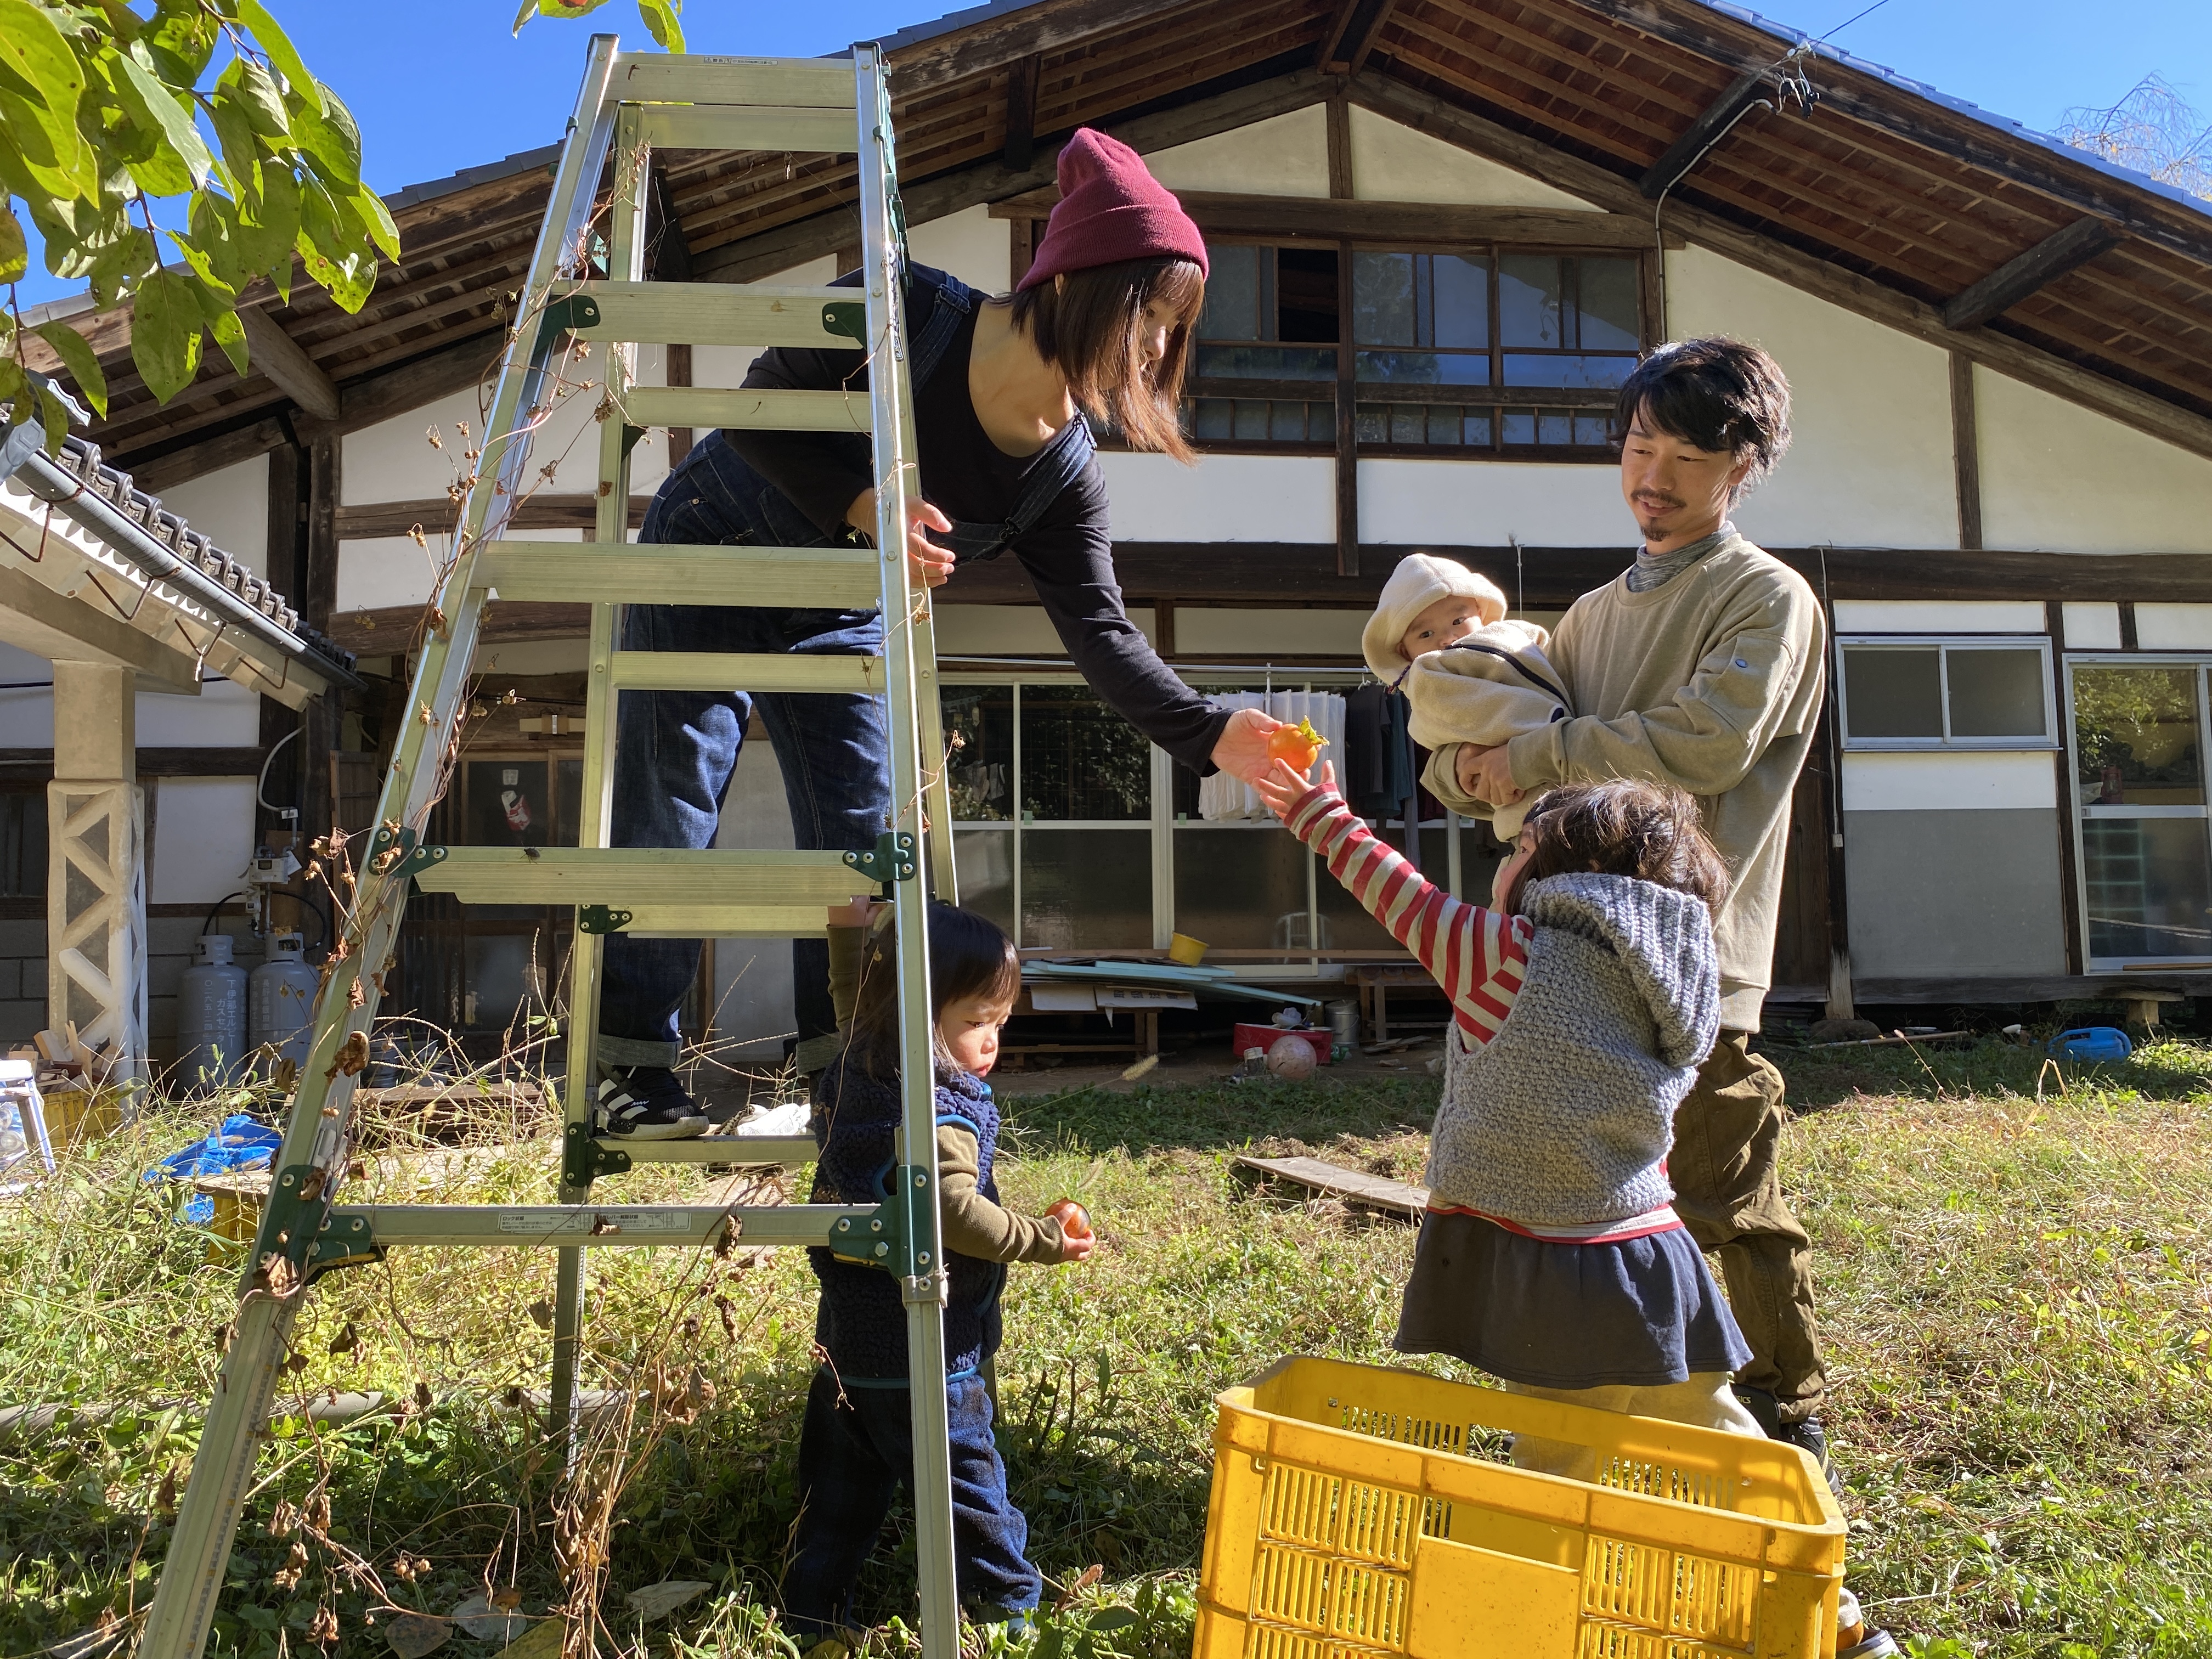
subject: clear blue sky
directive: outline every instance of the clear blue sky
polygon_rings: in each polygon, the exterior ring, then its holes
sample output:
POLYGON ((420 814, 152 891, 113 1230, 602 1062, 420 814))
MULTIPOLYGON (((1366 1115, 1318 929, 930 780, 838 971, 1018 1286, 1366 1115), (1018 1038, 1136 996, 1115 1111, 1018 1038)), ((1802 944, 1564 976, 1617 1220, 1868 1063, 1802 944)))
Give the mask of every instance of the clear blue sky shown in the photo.
MULTIPOLYGON (((512 39, 514 0, 382 0, 370 13, 325 0, 270 0, 308 64, 345 98, 362 128, 367 176, 386 191, 553 141, 574 100, 587 33, 609 28, 639 46, 650 45, 631 0, 614 0, 585 22, 538 20, 512 39)), ((2160 71, 2212 119, 2212 0, 1890 0, 1835 36, 1837 46, 1993 112, 2047 131, 2069 106, 2113 103, 2148 71, 2160 71)), ((763 0, 690 0, 684 16, 691 51, 750 55, 815 55, 944 14, 945 0, 844 0, 836 6, 779 5, 763 0)), ((1753 8, 1777 22, 1819 35, 1851 17, 1868 0, 1762 0, 1753 8)), ((34 250, 31 275, 19 291, 26 306, 76 289, 46 276, 34 250)))

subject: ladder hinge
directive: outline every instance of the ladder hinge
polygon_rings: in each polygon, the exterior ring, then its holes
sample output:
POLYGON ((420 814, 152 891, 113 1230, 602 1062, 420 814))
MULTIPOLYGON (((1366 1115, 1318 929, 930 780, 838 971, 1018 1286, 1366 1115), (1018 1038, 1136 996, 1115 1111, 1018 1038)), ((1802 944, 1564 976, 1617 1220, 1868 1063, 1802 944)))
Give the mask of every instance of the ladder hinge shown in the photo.
POLYGON ((893 1195, 865 1218, 843 1218, 833 1224, 829 1243, 834 1254, 841 1258, 882 1268, 903 1281, 933 1277, 943 1270, 936 1259, 935 1226, 915 1230, 908 1225, 909 1211, 935 1202, 929 1191, 928 1172, 915 1166, 897 1166, 890 1173, 893 1195), (917 1240, 916 1231, 929 1235, 917 1240))
POLYGON ((561 335, 577 330, 599 327, 603 319, 596 297, 587 293, 575 293, 547 301, 541 315, 534 356, 543 361, 548 348, 556 344, 561 335))
POLYGON ((628 1152, 599 1146, 589 1123, 570 1123, 565 1130, 562 1180, 565 1188, 586 1188, 600 1176, 625 1173, 632 1168, 632 1160, 628 1152))
POLYGON ((422 871, 444 861, 447 856, 447 850, 443 845, 428 844, 415 847, 392 866, 392 873, 397 880, 410 878, 422 871))
POLYGON ((415 831, 404 826, 379 828, 372 837, 364 867, 372 872, 385 873, 410 855, 416 847, 417 838, 415 831))
POLYGON ((313 1243, 312 1254, 306 1265, 304 1277, 310 1283, 332 1269, 382 1261, 384 1249, 376 1243, 368 1217, 356 1212, 332 1210, 325 1218, 313 1243))
POLYGON ((875 848, 869 851, 848 850, 842 855, 846 864, 882 884, 913 879, 917 872, 915 836, 910 832, 885 832, 879 836, 875 848))
POLYGON ((844 336, 852 339, 865 349, 867 343, 867 327, 865 303, 858 301, 833 301, 823 304, 821 324, 825 332, 844 336))
POLYGON ((633 920, 634 913, 628 909, 612 908, 601 903, 578 907, 578 927, 584 933, 599 935, 620 932, 633 920))
POLYGON ((253 1273, 258 1277, 262 1270, 258 1264, 270 1255, 281 1255, 289 1261, 303 1279, 311 1280, 317 1273, 339 1262, 324 1261, 325 1242, 331 1235, 326 1172, 312 1164, 286 1166, 274 1178, 255 1247, 253 1273))
POLYGON ((645 428, 625 424, 623 429, 622 454, 626 459, 636 445, 645 434, 645 428))

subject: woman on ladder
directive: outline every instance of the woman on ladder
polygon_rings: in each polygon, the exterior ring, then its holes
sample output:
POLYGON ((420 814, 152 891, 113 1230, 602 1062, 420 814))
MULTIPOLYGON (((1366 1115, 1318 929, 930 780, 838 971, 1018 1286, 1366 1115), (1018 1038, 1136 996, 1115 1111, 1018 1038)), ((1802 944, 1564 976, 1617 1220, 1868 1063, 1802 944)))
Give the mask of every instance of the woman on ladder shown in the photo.
MULTIPOLYGON (((909 266, 906 296, 920 477, 907 527, 908 557, 929 587, 950 580, 958 562, 1012 554, 1024 567, 1073 664, 1103 699, 1149 739, 1196 771, 1261 776, 1274 720, 1255 710, 1224 712, 1181 682, 1126 616, 1113 567, 1107 494, 1085 418, 1111 424, 1133 449, 1194 459, 1179 426, 1179 398, 1208 265, 1200 231, 1128 147, 1085 128, 1060 153, 1059 203, 1018 292, 990 299, 940 270, 909 266)), ((888 732, 883 698, 859 694, 766 694, 623 692, 611 837, 616 847, 710 848, 750 715, 757 705, 781 767, 799 848, 872 848, 890 803, 888 732)), ((870 445, 863 434, 724 430, 697 444, 657 490, 641 532, 642 542, 802 546, 866 543, 878 521, 870 445)), ((607 942, 599 1024, 600 1129, 647 1140, 701 1134, 708 1122, 678 1079, 678 1010, 698 969, 699 941, 613 936, 607 942)), ((884 619, 876 611, 655 605, 629 609, 623 647, 633 651, 881 654, 884 619)), ((824 941, 802 939, 793 945, 799 1069, 818 1070, 836 1046, 824 941)), ((746 387, 854 391, 866 386, 863 352, 775 348, 754 362, 746 387)))

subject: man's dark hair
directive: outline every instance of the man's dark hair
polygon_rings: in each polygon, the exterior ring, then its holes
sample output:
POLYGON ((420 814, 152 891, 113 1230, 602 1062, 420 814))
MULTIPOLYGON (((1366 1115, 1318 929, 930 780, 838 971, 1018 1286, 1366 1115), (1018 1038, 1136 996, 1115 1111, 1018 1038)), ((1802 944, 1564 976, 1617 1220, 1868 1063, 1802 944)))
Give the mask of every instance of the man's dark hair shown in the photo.
POLYGON ((1759 347, 1723 337, 1710 337, 1662 345, 1639 364, 1621 387, 1615 413, 1616 434, 1623 441, 1640 412, 1662 431, 1700 449, 1751 459, 1751 466, 1737 492, 1739 499, 1768 475, 1790 444, 1790 392, 1785 375, 1771 357, 1759 347))

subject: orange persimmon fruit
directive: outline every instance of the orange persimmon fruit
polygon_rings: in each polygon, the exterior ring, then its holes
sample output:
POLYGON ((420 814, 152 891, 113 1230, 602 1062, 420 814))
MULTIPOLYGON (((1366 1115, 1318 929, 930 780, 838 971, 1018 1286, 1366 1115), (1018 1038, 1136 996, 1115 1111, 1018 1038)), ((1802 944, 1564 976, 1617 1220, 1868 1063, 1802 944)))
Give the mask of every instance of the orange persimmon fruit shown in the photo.
POLYGON ((1269 759, 1287 761, 1297 772, 1309 772, 1327 740, 1312 726, 1309 720, 1302 720, 1298 724, 1279 726, 1268 737, 1269 759))
POLYGON ((1094 1237, 1086 1209, 1078 1201, 1071 1198, 1062 1198, 1048 1206, 1046 1213, 1060 1220, 1064 1237, 1071 1238, 1084 1239, 1094 1237))

